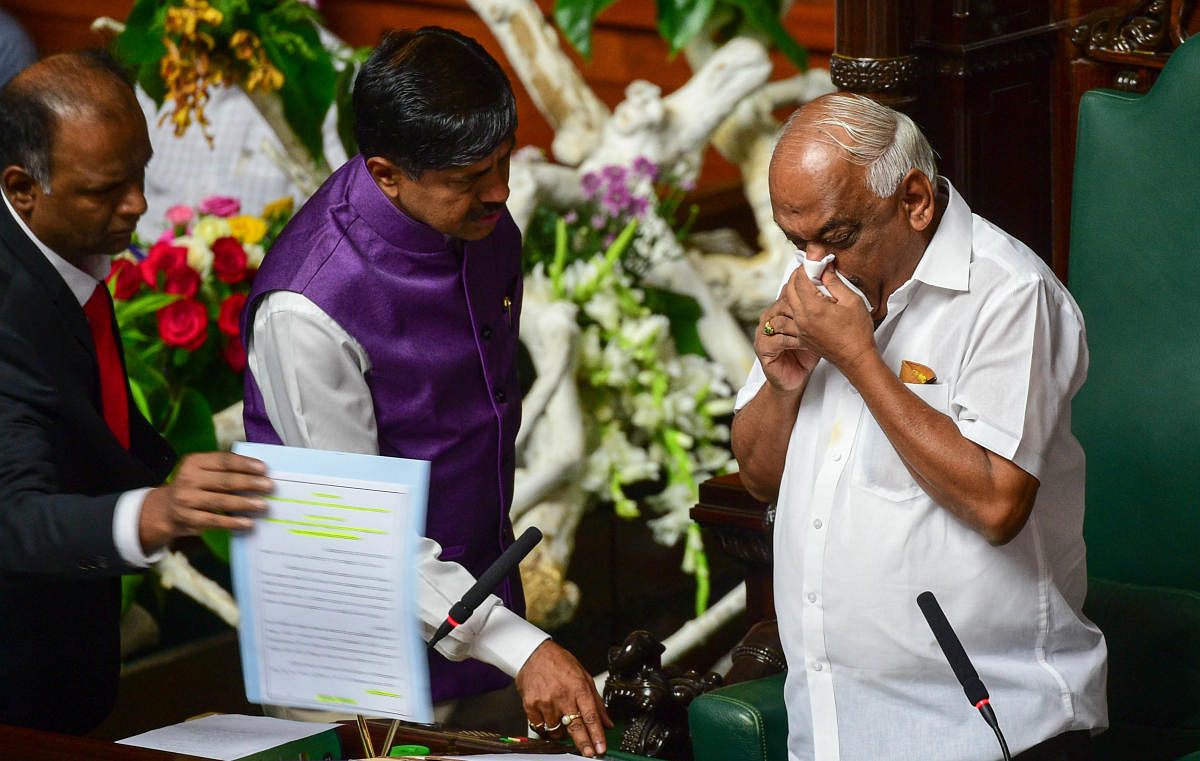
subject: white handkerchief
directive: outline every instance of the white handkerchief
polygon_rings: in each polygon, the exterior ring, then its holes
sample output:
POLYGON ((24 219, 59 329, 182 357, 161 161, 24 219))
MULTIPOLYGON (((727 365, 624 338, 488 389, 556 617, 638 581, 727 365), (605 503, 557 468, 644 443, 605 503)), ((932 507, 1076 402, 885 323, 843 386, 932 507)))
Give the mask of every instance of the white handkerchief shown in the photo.
MULTIPOLYGON (((832 295, 827 288, 821 282, 821 277, 826 268, 835 258, 835 254, 828 254, 820 260, 808 260, 803 252, 798 251, 795 255, 811 281, 823 295, 830 296, 832 295)), ((839 271, 834 274, 853 292, 861 298, 870 313, 873 309, 869 300, 863 292, 855 286, 839 271)))

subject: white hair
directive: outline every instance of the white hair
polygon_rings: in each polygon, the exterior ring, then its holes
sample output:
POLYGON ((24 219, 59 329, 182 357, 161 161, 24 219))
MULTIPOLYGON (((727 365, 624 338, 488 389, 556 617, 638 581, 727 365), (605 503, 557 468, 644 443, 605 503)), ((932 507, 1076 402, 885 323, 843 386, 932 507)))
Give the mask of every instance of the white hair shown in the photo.
MULTIPOLYGON (((934 151, 918 127, 908 116, 861 95, 845 93, 829 95, 820 102, 821 113, 806 125, 815 129, 840 148, 845 159, 856 165, 867 167, 867 183, 876 196, 886 198, 894 194, 903 179, 912 168, 921 171, 932 182, 936 182, 937 172, 934 151)), ((799 115, 798 110, 788 121, 785 132, 799 115)))

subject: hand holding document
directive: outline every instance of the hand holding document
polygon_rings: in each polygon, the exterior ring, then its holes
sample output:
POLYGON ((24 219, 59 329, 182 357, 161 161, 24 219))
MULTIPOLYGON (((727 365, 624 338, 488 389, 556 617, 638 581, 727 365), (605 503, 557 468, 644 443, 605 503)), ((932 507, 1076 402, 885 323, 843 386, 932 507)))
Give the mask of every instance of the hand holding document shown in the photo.
POLYGON ((233 584, 241 615, 239 634, 247 696, 251 702, 393 717, 419 722, 432 722, 427 665, 416 613, 413 557, 417 539, 424 529, 429 462, 258 444, 238 443, 233 451, 265 461, 276 491, 267 497, 268 509, 251 530, 235 536, 232 545, 233 584))

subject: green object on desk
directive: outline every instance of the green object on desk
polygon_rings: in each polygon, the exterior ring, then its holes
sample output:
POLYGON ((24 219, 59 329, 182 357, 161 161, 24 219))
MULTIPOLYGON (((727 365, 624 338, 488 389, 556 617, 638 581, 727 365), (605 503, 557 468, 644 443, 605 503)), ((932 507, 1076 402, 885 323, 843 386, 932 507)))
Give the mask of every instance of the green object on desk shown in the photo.
POLYGON ((429 755, 431 751, 429 747, 421 745, 411 744, 393 746, 388 753, 389 757, 420 756, 429 755))
POLYGON ((284 761, 301 758, 315 759, 340 758, 342 754, 341 746, 335 729, 329 729, 318 734, 288 742, 270 749, 239 758, 238 761, 284 761))

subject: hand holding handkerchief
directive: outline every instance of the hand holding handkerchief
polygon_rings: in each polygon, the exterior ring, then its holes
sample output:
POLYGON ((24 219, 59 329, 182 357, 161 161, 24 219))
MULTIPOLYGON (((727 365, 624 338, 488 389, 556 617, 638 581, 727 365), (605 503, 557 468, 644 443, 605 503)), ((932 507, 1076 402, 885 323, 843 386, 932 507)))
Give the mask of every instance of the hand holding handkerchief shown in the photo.
MULTIPOLYGON (((828 288, 822 284, 821 279, 823 273, 828 266, 835 258, 835 254, 828 254, 820 260, 808 260, 803 251, 798 251, 795 255, 811 281, 824 296, 831 297, 828 288)), ((848 280, 839 270, 835 273, 845 286, 861 298, 869 312, 873 312, 873 307, 865 294, 848 280)))

